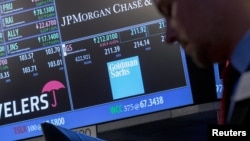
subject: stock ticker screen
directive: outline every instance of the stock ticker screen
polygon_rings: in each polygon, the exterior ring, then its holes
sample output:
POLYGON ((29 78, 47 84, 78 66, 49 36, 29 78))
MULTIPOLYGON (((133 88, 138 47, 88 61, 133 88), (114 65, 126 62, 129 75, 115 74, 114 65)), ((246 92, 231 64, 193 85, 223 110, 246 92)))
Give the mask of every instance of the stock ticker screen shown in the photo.
POLYGON ((18 140, 42 135, 40 123, 49 122, 67 128, 73 128, 101 123, 187 105, 193 104, 188 72, 184 53, 178 44, 168 45, 164 44, 166 22, 156 10, 152 0, 76 0, 72 1, 52 0, 0 0, 1 21, 0 26, 0 136, 7 140, 18 140))

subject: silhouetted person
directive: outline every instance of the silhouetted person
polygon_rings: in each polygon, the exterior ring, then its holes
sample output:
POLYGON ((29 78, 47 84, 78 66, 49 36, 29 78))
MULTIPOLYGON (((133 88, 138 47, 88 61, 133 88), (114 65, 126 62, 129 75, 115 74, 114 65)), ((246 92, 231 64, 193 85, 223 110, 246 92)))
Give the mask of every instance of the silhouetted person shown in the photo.
MULTIPOLYGON (((232 123, 231 115, 228 114, 230 110, 229 106, 234 106, 231 100, 235 95, 238 85, 239 78, 249 70, 250 62, 250 0, 154 0, 158 9, 166 19, 167 23, 166 34, 166 43, 173 43, 177 41, 181 44, 185 51, 199 67, 202 68, 206 67, 214 63, 221 63, 228 60, 229 64, 223 72, 223 80, 224 90, 221 104, 219 120, 219 124, 232 123)), ((241 111, 241 114, 245 112, 244 116, 247 116, 247 106, 250 105, 246 102, 245 106, 241 105, 245 111, 241 111)), ((241 122, 246 122, 247 118, 245 117, 241 122)), ((250 83, 246 84, 250 87, 250 83)))

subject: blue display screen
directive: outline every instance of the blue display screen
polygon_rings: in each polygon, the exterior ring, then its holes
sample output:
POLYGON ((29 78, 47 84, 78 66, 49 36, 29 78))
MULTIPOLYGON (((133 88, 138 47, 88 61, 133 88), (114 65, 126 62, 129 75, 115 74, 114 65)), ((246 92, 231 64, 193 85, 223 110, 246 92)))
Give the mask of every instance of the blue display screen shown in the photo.
POLYGON ((222 98, 223 86, 223 82, 222 75, 224 74, 222 74, 225 67, 226 67, 226 63, 217 63, 215 64, 214 65, 214 69, 216 88, 217 98, 220 99, 222 98))
POLYGON ((152 0, 110 0, 106 1, 100 0, 76 0, 72 1, 52 0, 1 0, 0 5, 0 82, 0 137, 7 141, 26 139, 42 135, 40 123, 47 122, 70 129, 85 126, 92 125, 155 112, 193 104, 193 100, 185 54, 179 44, 165 45, 165 37, 166 22, 157 11, 152 0))

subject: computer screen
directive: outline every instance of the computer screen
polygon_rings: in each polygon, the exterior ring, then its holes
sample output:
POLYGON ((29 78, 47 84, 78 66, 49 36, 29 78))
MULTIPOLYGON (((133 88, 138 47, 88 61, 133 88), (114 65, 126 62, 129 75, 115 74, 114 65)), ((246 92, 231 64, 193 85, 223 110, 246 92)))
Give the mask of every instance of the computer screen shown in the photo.
POLYGON ((226 60, 225 62, 219 63, 215 63, 214 65, 214 69, 215 79, 216 87, 217 99, 221 99, 222 98, 223 86, 223 72, 225 68, 228 64, 228 63, 226 60))
POLYGON ((1 17, 0 30, 0 136, 7 140, 18 140, 42 135, 40 123, 47 122, 70 129, 84 126, 97 124, 178 107, 194 104, 186 56, 179 44, 165 45, 165 32, 166 22, 155 7, 152 0, 77 0, 70 1, 54 0, 0 0, 1 17))

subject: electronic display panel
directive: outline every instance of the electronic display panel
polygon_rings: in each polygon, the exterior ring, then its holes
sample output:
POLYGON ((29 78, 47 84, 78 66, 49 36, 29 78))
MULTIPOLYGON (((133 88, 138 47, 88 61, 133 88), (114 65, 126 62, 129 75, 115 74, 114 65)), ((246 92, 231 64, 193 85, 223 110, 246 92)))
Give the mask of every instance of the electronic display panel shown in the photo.
POLYGON ((184 106, 194 104, 193 99, 186 57, 179 44, 165 45, 165 34, 166 22, 156 9, 152 0, 76 0, 72 1, 52 0, 1 0, 0 5, 1 16, 0 21, 0 135, 7 141, 36 137, 42 135, 40 123, 46 122, 72 129, 74 128, 102 123, 184 106))
POLYGON ((228 63, 228 61, 223 61, 225 62, 219 63, 214 64, 214 69, 215 79, 216 87, 217 99, 221 99, 222 98, 223 90, 223 72, 226 67, 227 67, 228 63))

